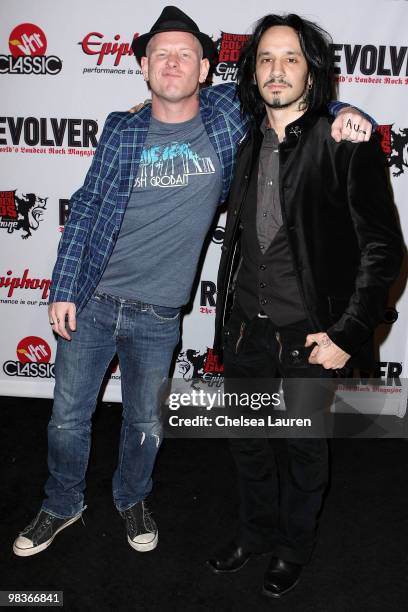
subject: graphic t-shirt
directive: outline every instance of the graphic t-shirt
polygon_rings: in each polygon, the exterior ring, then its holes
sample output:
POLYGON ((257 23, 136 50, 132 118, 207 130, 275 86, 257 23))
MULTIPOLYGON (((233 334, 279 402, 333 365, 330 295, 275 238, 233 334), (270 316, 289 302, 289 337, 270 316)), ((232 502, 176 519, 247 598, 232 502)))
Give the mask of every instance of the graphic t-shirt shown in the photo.
POLYGON ((222 169, 216 153, 211 144, 199 113, 192 120, 174 124, 164 123, 152 118, 133 189, 124 216, 118 239, 97 290, 128 299, 136 299, 152 304, 176 307, 183 305, 188 301, 202 245, 214 215, 222 190, 222 169))

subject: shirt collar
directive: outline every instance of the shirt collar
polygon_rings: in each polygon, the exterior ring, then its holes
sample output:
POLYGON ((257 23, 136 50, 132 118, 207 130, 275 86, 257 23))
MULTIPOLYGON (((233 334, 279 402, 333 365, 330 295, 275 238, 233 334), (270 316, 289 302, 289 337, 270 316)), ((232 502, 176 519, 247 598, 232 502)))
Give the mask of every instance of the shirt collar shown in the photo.
MULTIPOLYGON (((285 129, 285 137, 283 142, 296 142, 300 137, 304 131, 305 131, 314 124, 317 118, 318 114, 316 111, 307 111, 294 121, 287 125, 285 129)), ((267 129, 272 129, 274 128, 269 128, 267 115, 265 115, 259 127, 259 128, 264 136, 267 129)))

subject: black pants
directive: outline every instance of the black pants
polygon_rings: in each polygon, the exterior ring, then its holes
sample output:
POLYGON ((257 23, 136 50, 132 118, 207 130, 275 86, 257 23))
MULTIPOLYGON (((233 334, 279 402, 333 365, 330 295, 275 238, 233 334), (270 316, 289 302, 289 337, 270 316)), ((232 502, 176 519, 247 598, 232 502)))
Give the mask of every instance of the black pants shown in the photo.
MULTIPOLYGON (((288 439, 242 438, 230 439, 230 448, 237 468, 240 500, 239 523, 237 538, 242 545, 252 552, 270 552, 282 559, 301 564, 308 563, 315 542, 317 521, 328 479, 328 449, 326 439, 293 437, 288 439)), ((332 378, 332 372, 320 366, 309 364, 307 359, 311 349, 304 349, 306 334, 320 330, 312 330, 306 320, 283 328, 276 328, 270 320, 256 317, 249 322, 236 304, 224 331, 225 337, 224 361, 225 387, 227 391, 233 390, 234 380, 251 379, 265 379, 259 383, 265 391, 266 379, 275 379, 271 383, 276 389, 276 378, 282 378, 287 413, 281 416, 300 415, 307 396, 307 403, 313 402, 313 410, 316 414, 323 411, 330 403, 331 395, 318 389, 314 396, 310 386, 311 379, 322 378, 332 378), (306 393, 302 393, 302 382, 303 378, 306 385, 306 393)))

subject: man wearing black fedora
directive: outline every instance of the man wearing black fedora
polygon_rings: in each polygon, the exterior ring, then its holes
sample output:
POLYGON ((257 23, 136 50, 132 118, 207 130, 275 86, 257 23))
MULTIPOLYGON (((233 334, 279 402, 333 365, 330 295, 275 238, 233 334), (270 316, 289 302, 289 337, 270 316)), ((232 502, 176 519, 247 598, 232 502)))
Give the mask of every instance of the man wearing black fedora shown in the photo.
MULTIPOLYGON (((168 373, 174 350, 179 340, 180 308, 188 301, 202 245, 217 207, 227 197, 237 147, 248 125, 243 121, 231 85, 205 89, 198 95, 216 52, 212 40, 200 31, 196 23, 176 7, 166 7, 149 32, 135 39, 132 48, 151 90, 152 103, 136 114, 115 112, 108 116, 97 150, 83 186, 72 196, 70 215, 59 246, 50 293, 49 321, 58 338, 55 372, 56 376, 53 411, 48 428, 48 457, 49 477, 45 486, 46 497, 38 514, 15 540, 13 550, 18 557, 35 555, 48 547, 59 532, 79 519, 84 509, 85 476, 88 463, 91 435, 91 420, 104 375, 114 355, 118 355, 121 372, 123 415, 118 465, 113 478, 113 496, 115 505, 125 522, 129 546, 140 552, 152 551, 158 543, 158 530, 145 501, 152 488, 151 473, 163 437, 159 416, 159 390, 168 373)), ((354 140, 368 137, 372 126, 360 115, 350 115, 345 109, 337 128, 345 137, 354 140)))

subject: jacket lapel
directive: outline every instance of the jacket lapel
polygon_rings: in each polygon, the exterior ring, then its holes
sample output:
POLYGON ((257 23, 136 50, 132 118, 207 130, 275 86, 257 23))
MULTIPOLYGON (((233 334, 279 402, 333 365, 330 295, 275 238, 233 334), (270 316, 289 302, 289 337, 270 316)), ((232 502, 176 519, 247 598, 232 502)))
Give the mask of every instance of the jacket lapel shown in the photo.
POLYGON ((120 134, 119 169, 119 185, 117 205, 117 221, 119 226, 120 224, 137 175, 139 165, 144 145, 148 132, 151 115, 151 107, 149 104, 138 113, 133 115, 129 115, 129 123, 128 127, 122 130, 120 134))

